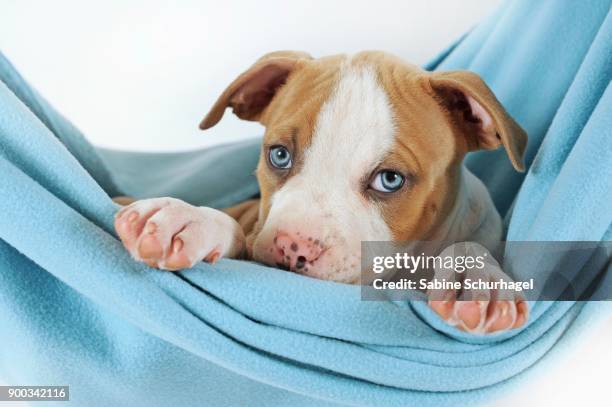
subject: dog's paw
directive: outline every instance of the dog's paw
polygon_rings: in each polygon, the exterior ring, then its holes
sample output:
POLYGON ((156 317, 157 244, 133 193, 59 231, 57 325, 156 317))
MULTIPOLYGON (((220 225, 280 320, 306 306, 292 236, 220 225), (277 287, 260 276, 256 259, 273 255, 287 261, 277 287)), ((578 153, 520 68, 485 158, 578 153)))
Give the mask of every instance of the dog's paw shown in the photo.
POLYGON ((486 334, 518 328, 524 325, 528 317, 528 308, 525 300, 498 300, 492 299, 470 300, 457 300, 452 297, 447 300, 430 300, 429 304, 432 309, 449 324, 467 332, 478 334, 486 334))
MULTIPOLYGON (((473 288, 468 291, 464 290, 435 290, 428 293, 430 307, 444 320, 449 324, 467 332, 478 334, 484 334, 504 331, 521 327, 528 321, 528 306, 522 295, 518 292, 499 289, 477 289, 473 288)), ((459 280, 464 283, 468 278, 471 282, 480 281, 486 282, 513 281, 501 269, 496 261, 491 256, 485 263, 484 269, 468 271, 460 275, 445 269, 436 269, 435 278, 439 280, 459 280)), ((473 243, 469 250, 475 250, 479 253, 490 255, 484 247, 473 243)), ((441 254, 443 256, 453 252, 452 247, 441 254)))
POLYGON ((134 259, 145 262, 149 266, 167 270, 177 270, 191 267, 202 260, 213 263, 221 257, 235 257, 241 253, 244 248, 244 233, 235 220, 223 212, 210 208, 193 206, 175 198, 155 198, 137 201, 121 209, 115 217, 115 228, 122 242, 134 259))

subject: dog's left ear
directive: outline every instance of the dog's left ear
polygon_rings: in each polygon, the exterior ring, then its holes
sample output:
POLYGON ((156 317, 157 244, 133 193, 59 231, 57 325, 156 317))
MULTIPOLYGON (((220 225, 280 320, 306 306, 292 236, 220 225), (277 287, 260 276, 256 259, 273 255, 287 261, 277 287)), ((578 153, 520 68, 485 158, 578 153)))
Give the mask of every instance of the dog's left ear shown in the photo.
POLYGON ((495 149, 503 145, 512 164, 517 171, 525 171, 523 160, 527 142, 527 134, 513 119, 506 111, 486 84, 477 74, 467 71, 451 71, 449 72, 434 72, 426 74, 429 84, 434 93, 434 96, 453 117, 453 121, 465 134, 468 150, 489 149, 495 149))
POLYGON ((303 61, 313 59, 309 54, 297 51, 277 51, 263 56, 250 68, 235 79, 221 95, 200 124, 200 128, 204 130, 212 127, 220 121, 227 107, 232 107, 234 113, 241 119, 254 121, 258 120, 263 110, 267 107, 278 90, 286 81, 291 72, 303 61))

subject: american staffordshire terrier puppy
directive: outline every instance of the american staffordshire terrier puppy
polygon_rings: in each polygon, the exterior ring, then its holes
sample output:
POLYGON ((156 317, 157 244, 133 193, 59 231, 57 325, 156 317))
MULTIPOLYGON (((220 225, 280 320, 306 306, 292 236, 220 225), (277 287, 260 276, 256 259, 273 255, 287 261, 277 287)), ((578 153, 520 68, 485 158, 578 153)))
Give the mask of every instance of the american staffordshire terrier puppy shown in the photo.
MULTIPOLYGON (((472 241, 487 247, 502 239, 502 222, 484 185, 461 164, 465 154, 473 150, 504 148, 515 170, 523 171, 523 155, 528 137, 477 75, 468 71, 428 72, 384 52, 363 52, 352 56, 338 55, 315 59, 302 52, 281 51, 265 55, 227 87, 201 123, 201 129, 207 129, 219 122, 228 106, 241 119, 260 122, 266 128, 256 174, 262 196, 223 211, 205 207, 197 207, 171 197, 147 199, 128 204, 116 215, 115 226, 121 241, 135 259, 164 270, 186 269, 203 260, 213 263, 221 257, 246 258, 316 278, 349 283, 360 283, 360 241, 398 241, 421 240, 472 241)), ((430 301, 430 306, 449 323, 467 331, 482 333, 513 329, 526 323, 528 308, 522 300, 501 300, 488 293, 477 301, 458 301, 454 296, 444 301, 430 301)))

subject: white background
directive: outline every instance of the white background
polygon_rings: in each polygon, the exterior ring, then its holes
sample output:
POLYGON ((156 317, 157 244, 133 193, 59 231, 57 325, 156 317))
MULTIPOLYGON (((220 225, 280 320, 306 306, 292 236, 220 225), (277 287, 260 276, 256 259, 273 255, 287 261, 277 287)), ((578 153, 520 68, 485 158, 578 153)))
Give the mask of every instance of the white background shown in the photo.
POLYGON ((363 1, 302 0, 298 1, 143 1, 65 1, 0 0, 0 48, 30 82, 97 145, 136 150, 183 150, 260 134, 262 130, 257 123, 241 122, 229 113, 218 126, 205 133, 198 130, 198 124, 225 86, 263 54, 280 49, 299 49, 317 56, 377 49, 393 52, 414 63, 424 63, 457 38, 498 5, 500 0, 424 1, 373 0, 363 1))
MULTIPOLYGON (((30 82, 97 145, 125 149, 155 151, 184 150, 261 134, 259 124, 241 122, 228 113, 221 124, 203 134, 196 126, 224 87, 262 54, 279 49, 300 49, 317 56, 371 49, 381 49, 395 53, 414 63, 424 63, 494 9, 501 0, 349 1, 203 1, 199 0, 167 2, 138 0, 124 1, 56 1, 0 0, 0 48, 30 82)), ((538 379, 524 384, 513 394, 492 404, 498 407, 552 405, 563 406, 611 404, 606 392, 612 366, 612 323, 608 325, 573 353, 566 350, 567 356, 556 368, 538 372, 538 379)))

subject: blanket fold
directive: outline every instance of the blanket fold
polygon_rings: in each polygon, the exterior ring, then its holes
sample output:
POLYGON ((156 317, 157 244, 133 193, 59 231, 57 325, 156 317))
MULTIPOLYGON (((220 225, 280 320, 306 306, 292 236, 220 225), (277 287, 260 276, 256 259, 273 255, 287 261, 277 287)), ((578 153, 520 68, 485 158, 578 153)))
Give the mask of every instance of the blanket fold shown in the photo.
MULTIPOLYGON (((312 279, 249 262, 224 259, 213 266, 203 263, 179 273, 160 272, 133 261, 118 240, 111 224, 117 207, 109 198, 120 193, 141 197, 172 195, 196 204, 223 207, 257 195, 257 183, 252 174, 259 155, 258 139, 190 153, 150 154, 97 150, 87 143, 79 131, 50 107, 0 55, 0 322, 0 379, 11 384, 70 385, 71 402, 87 406, 125 405, 180 406, 290 405, 445 406, 479 403, 510 387, 538 362, 549 358, 561 344, 576 339, 610 315, 610 302, 534 302, 529 323, 521 330, 482 337, 471 336, 446 325, 423 303, 360 301, 360 288, 312 279)), ((429 65, 428 69, 469 69, 479 73, 530 136, 527 156, 528 174, 516 174, 502 151, 471 154, 466 163, 489 187, 499 211, 506 216, 509 240, 609 240, 612 235, 612 144, 612 15, 609 0, 594 1, 589 8, 577 2, 530 2, 525 0, 507 3, 429 65)))

